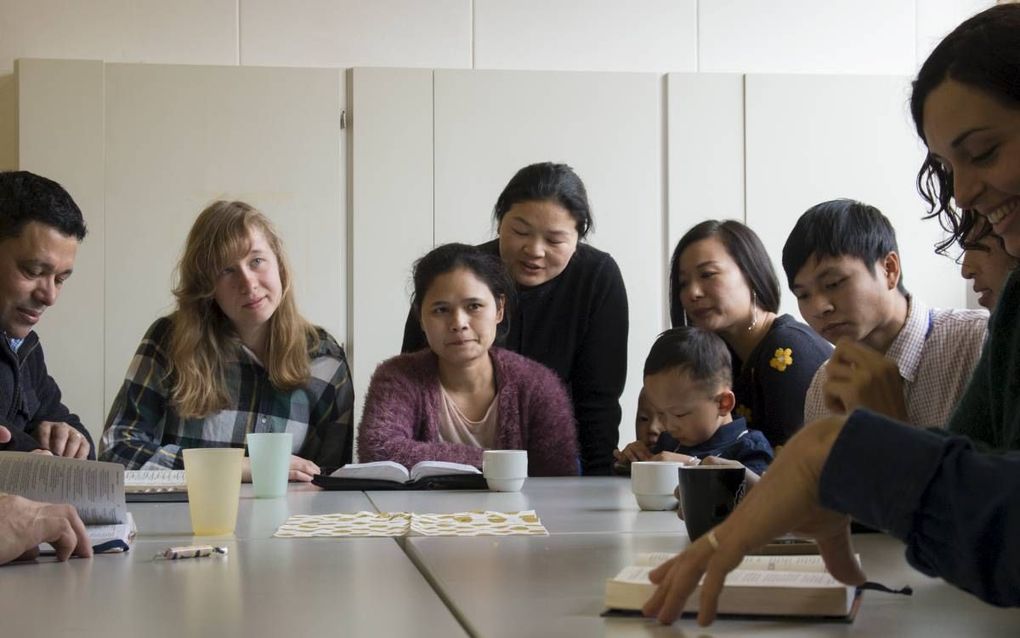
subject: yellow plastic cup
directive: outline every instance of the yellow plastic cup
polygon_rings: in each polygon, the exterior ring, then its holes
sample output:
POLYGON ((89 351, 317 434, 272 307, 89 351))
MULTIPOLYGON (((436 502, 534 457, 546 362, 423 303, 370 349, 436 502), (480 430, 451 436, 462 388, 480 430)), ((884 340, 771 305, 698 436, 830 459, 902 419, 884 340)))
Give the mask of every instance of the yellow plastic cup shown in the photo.
POLYGON ((240 448, 192 448, 183 450, 184 467, 188 493, 190 515, 193 533, 198 536, 212 536, 232 534, 236 525, 244 450, 240 448))

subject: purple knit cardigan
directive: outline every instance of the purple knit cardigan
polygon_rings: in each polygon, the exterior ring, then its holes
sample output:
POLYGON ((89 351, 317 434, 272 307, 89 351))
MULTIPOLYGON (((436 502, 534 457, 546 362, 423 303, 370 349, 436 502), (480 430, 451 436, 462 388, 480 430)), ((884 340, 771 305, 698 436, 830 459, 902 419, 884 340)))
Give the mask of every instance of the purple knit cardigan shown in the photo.
MULTIPOLYGON (((367 393, 358 438, 358 455, 361 462, 393 460, 409 468, 422 460, 436 460, 469 464, 481 467, 483 449, 472 446, 441 441, 438 432, 438 417, 441 395, 438 373, 438 358, 430 349, 392 357, 378 366, 371 379, 367 393)), ((574 475, 578 473, 577 433, 570 400, 563 384, 553 371, 540 364, 508 350, 490 348, 498 393, 498 421, 495 449, 523 449, 528 451, 529 476, 551 476, 574 475)))

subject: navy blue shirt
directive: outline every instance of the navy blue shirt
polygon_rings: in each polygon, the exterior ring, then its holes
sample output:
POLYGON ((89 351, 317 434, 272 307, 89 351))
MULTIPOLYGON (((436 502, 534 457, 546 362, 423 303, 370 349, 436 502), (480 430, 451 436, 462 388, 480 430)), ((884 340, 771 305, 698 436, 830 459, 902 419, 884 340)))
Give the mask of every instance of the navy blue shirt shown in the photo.
POLYGON ((819 480, 820 505, 849 515, 859 521, 882 530, 906 542, 908 562, 923 573, 943 579, 989 603, 1001 606, 1020 606, 1020 482, 1020 452, 993 454, 978 452, 967 438, 907 426, 865 410, 857 410, 850 416, 828 455, 819 480))
POLYGON ((730 423, 720 426, 713 436, 701 444, 689 447, 678 444, 674 438, 667 433, 660 434, 652 453, 671 452, 697 457, 714 456, 726 459, 736 460, 760 476, 767 468, 774 456, 772 446, 761 432, 747 428, 745 419, 737 418, 730 423))

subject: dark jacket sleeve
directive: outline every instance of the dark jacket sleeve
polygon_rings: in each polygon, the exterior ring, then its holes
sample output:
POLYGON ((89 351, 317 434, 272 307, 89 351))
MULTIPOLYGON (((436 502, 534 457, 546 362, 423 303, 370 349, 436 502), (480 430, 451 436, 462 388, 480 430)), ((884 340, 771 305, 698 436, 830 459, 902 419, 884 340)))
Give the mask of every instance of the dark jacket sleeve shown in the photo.
POLYGON ((72 413, 62 402, 60 389, 54 380, 48 373, 45 362, 41 344, 37 344, 34 352, 30 355, 32 359, 28 364, 32 386, 38 406, 31 421, 25 430, 29 435, 34 434, 40 423, 44 421, 67 423, 85 437, 90 446, 88 458, 92 460, 96 460, 96 446, 91 436, 76 414, 72 413))
POLYGON ((610 475, 614 464, 613 451, 617 448, 621 415, 620 398, 626 382, 629 323, 627 294, 621 272, 615 261, 607 255, 601 276, 596 281, 596 289, 586 333, 577 351, 570 381, 570 389, 577 422, 583 475, 610 475))
MULTIPOLYGON (((18 451, 29 452, 40 448, 39 442, 33 436, 15 428, 8 427, 11 437, 9 442, 0 445, 0 450, 9 451, 18 451)), ((6 427, 8 426, 0 420, 0 425, 6 427)))
POLYGON ((763 434, 756 430, 750 430, 720 456, 738 461, 748 469, 760 476, 766 471, 774 456, 773 449, 763 434))
POLYGON ((966 438, 941 435, 901 424, 865 410, 857 410, 848 419, 830 453, 820 477, 819 494, 821 505, 847 514, 868 525, 887 531, 907 544, 907 560, 926 575, 937 576, 993 605, 1020 606, 1020 526, 1020 451, 1000 455, 978 452, 966 438))

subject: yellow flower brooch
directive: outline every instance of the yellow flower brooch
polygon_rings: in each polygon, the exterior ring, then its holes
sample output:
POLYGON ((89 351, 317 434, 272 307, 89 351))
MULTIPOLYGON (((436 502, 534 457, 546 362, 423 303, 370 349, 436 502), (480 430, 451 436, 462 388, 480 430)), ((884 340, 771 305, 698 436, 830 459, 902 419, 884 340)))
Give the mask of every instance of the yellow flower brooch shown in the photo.
POLYGON ((789 366, 793 364, 792 352, 792 348, 777 348, 773 357, 770 361, 770 366, 779 371, 782 372, 789 366))

